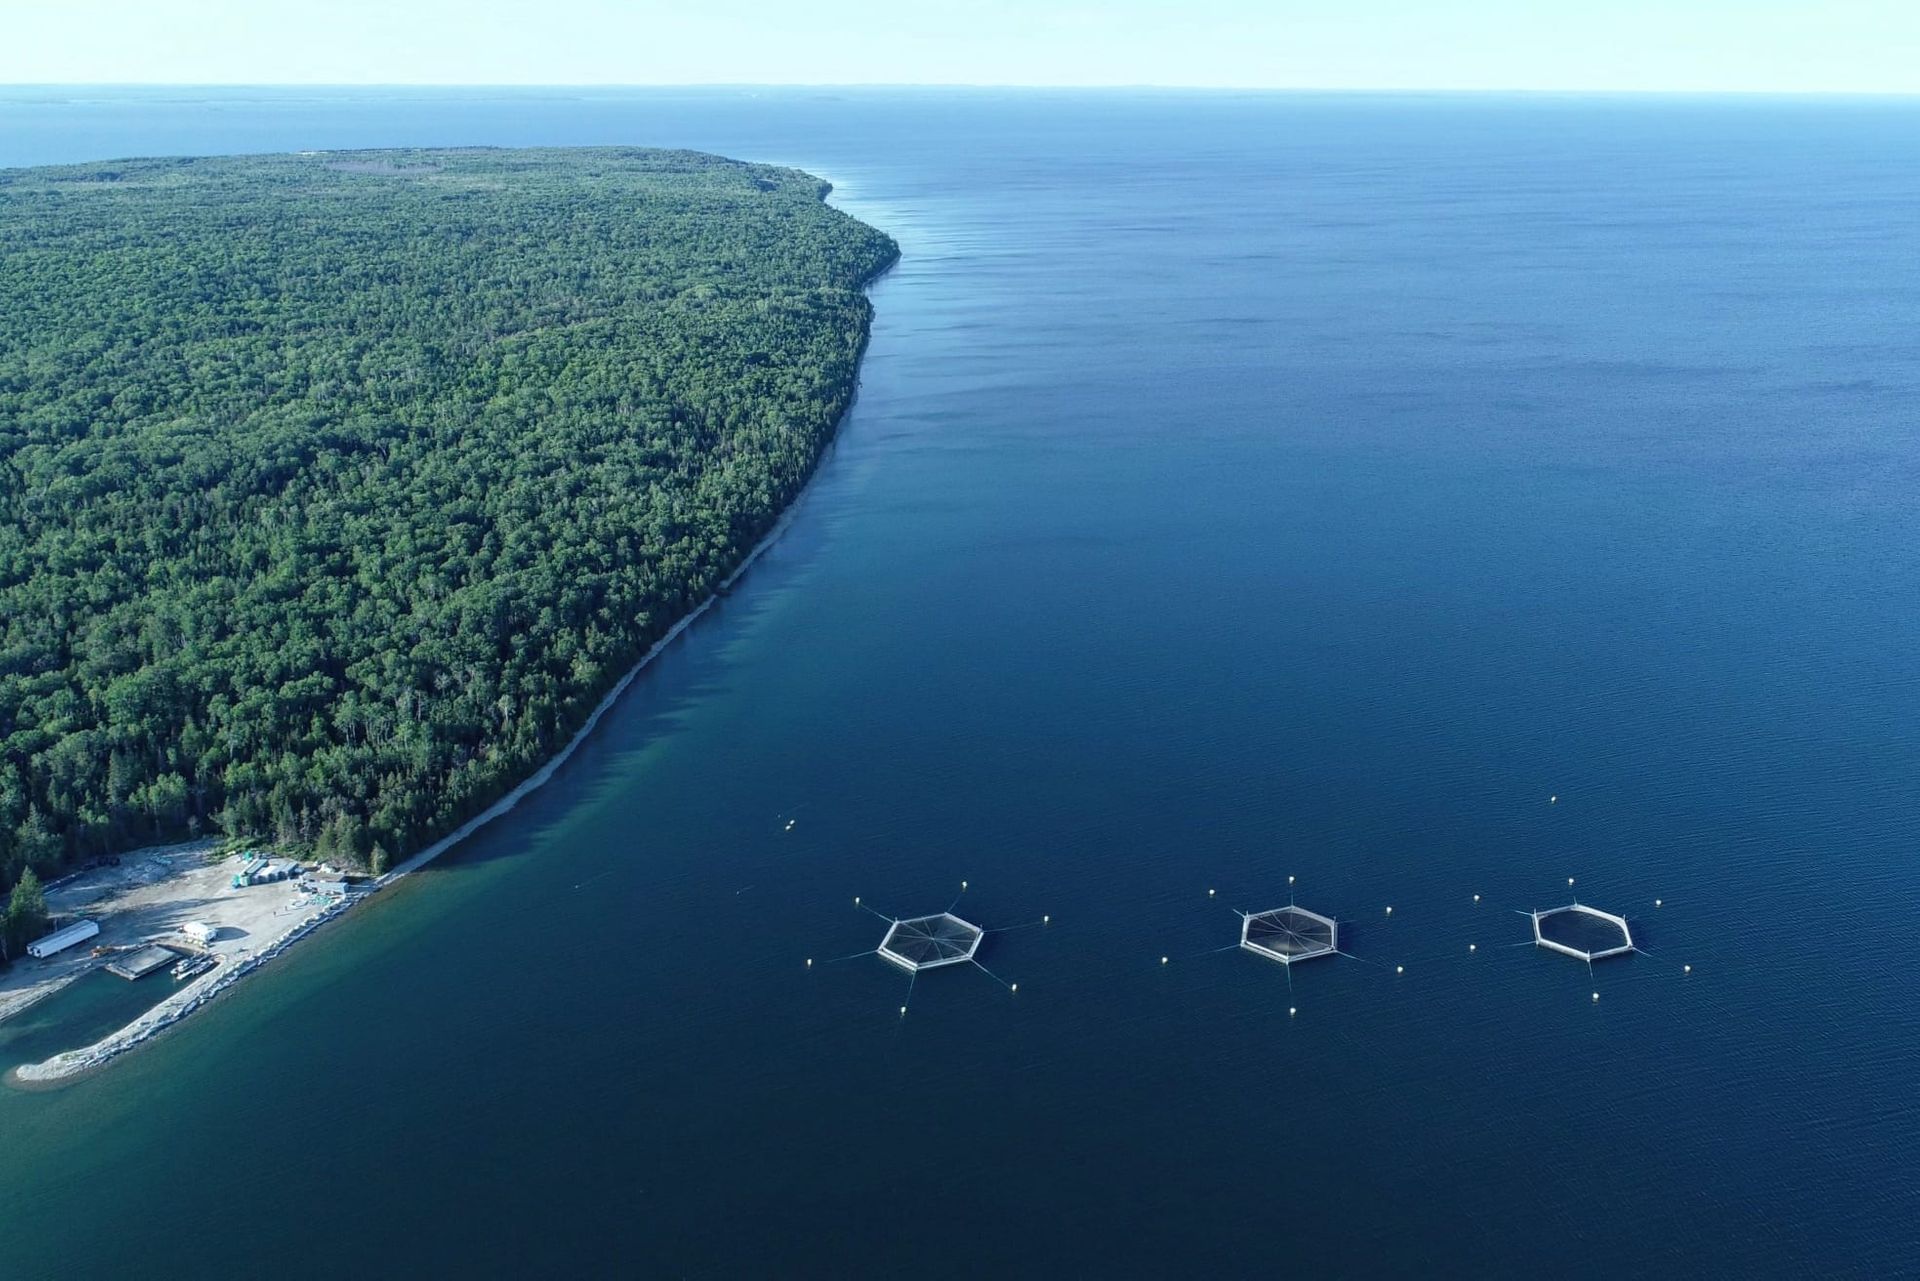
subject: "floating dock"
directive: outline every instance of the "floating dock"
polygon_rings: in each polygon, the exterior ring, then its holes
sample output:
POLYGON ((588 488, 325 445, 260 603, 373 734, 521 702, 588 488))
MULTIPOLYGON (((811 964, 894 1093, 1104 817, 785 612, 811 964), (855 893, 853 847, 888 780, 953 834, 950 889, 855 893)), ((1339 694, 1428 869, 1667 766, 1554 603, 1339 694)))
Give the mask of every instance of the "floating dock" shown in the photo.
POLYGON ((180 954, 164 946, 150 945, 111 961, 106 967, 108 971, 120 977, 130 980, 136 980, 174 963, 180 959, 180 954))

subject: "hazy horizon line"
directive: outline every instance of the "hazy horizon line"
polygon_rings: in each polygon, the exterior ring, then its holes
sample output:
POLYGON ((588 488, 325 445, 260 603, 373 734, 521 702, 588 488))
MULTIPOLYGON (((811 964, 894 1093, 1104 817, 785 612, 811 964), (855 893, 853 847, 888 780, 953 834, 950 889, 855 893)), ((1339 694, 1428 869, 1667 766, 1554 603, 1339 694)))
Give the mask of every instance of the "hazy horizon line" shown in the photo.
POLYGON ((1161 92, 1242 94, 1407 95, 1582 97, 1679 97, 1920 99, 1920 90, 1896 89, 1670 87, 1415 86, 1214 85, 1143 82, 1068 84, 978 81, 898 82, 874 81, 824 82, 782 81, 533 82, 441 81, 137 81, 34 81, 0 82, 0 90, 124 89, 389 90, 479 90, 566 91, 717 90, 906 91, 977 90, 1051 92, 1161 92))

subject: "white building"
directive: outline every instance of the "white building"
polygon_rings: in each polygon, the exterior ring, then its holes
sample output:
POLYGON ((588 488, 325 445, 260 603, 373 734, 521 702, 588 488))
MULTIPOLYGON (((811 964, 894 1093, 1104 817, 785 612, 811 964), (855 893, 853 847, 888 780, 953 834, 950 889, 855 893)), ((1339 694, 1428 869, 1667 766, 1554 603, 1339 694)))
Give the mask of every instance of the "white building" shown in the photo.
POLYGON ((28 945, 28 955, 37 959, 48 957, 96 936, 100 932, 97 923, 91 920, 80 920, 69 925, 28 945))

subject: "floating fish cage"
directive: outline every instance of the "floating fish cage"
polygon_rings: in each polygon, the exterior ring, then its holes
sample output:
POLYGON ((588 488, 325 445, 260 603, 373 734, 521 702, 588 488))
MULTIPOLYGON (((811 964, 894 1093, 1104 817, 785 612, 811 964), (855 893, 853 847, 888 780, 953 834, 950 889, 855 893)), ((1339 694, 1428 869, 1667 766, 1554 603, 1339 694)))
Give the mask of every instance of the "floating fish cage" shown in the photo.
POLYGON ((1287 965, 1337 953, 1337 922, 1331 918, 1296 906, 1243 915, 1241 947, 1287 965))
POLYGON ((1589 962, 1634 951, 1635 947, 1627 920, 1622 916, 1585 905, 1575 903, 1564 907, 1531 912, 1534 941, 1538 946, 1589 962))
POLYGON ((879 956, 912 974, 925 969, 972 961, 985 933, 981 928, 948 912, 935 915, 893 921, 878 950, 879 956))

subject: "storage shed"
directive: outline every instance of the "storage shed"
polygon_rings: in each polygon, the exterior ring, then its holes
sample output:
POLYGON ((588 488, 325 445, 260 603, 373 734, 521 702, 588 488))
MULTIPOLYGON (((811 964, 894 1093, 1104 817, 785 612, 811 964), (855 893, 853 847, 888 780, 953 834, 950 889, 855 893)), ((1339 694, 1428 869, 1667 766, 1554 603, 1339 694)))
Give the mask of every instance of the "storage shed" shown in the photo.
POLYGON ((98 924, 91 920, 79 920, 28 945, 28 955, 37 959, 48 957, 96 936, 100 933, 98 924))

